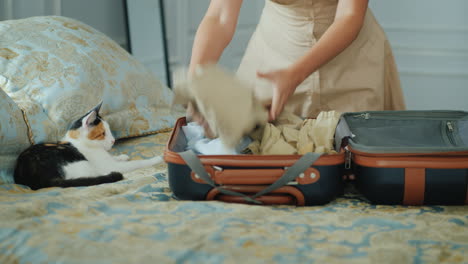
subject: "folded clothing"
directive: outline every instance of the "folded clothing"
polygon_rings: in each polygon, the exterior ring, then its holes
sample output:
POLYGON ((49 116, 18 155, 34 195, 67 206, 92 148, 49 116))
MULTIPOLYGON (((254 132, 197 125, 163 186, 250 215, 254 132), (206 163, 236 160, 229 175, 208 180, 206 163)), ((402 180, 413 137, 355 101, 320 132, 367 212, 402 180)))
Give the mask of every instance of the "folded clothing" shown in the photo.
POLYGON ((322 112, 315 119, 308 119, 304 120, 297 116, 291 113, 283 112, 274 124, 268 123, 260 130, 256 131, 250 135, 255 140, 247 147, 253 154, 270 155, 279 155, 304 154, 309 152, 324 153, 332 154, 336 152, 333 145, 336 127, 340 119, 341 113, 334 111, 322 112))
POLYGON ((232 147, 226 146, 219 138, 213 139, 206 138, 204 134, 204 129, 199 125, 195 122, 191 122, 186 125, 181 127, 185 135, 187 143, 186 150, 190 149, 194 151, 195 153, 205 155, 234 155, 241 154, 246 147, 253 141, 248 137, 243 137, 236 146, 232 147))
POLYGON ((262 126, 266 124, 268 120, 268 110, 255 98, 253 89, 236 77, 235 75, 223 70, 215 65, 203 65, 196 68, 193 76, 187 79, 187 72, 180 71, 175 75, 174 82, 174 91, 175 93, 174 104, 181 104, 186 105, 190 103, 196 108, 205 119, 214 137, 218 137, 226 147, 232 148, 239 144, 242 138, 253 130, 257 126, 262 126))

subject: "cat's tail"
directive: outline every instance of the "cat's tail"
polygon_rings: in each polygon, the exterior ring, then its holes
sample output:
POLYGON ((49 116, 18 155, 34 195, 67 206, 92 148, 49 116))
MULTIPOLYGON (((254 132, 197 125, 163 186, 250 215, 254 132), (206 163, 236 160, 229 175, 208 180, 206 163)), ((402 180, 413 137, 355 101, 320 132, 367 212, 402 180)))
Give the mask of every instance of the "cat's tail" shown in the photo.
POLYGON ((52 181, 52 185, 58 187, 72 187, 89 186, 102 184, 107 183, 111 183, 119 181, 123 179, 123 175, 119 172, 112 172, 107 175, 100 176, 96 177, 92 177, 86 178, 87 177, 72 179, 55 179, 52 181))

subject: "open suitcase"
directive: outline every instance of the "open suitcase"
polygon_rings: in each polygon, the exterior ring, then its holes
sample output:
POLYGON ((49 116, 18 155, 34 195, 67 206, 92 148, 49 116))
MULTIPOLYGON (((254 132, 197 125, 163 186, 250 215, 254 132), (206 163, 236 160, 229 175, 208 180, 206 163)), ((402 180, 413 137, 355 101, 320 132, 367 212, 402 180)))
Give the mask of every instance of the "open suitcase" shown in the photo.
POLYGON ((192 162, 185 155, 191 153, 185 151, 187 143, 182 127, 186 124, 185 118, 179 118, 177 122, 165 150, 164 159, 168 163, 169 183, 175 197, 184 200, 219 200, 231 202, 245 202, 269 204, 314 205, 327 203, 343 192, 343 183, 342 178, 345 160, 344 150, 340 153, 335 155, 313 156, 306 163, 314 163, 313 167, 308 164, 304 165, 297 162, 303 157, 298 155, 200 155, 194 158, 192 153, 192 162), (286 171, 292 172, 294 163, 303 167, 297 172, 293 173, 286 182, 277 182, 282 186, 264 194, 260 192, 283 177, 286 171), (255 202, 248 198, 255 195, 255 202), (210 179, 202 179, 204 173, 210 179), (199 158, 200 164, 195 160, 199 158))
POLYGON ((219 200, 229 202, 241 202, 262 204, 318 205, 327 203, 343 192, 343 176, 345 169, 353 168, 358 188, 372 203, 417 205, 428 204, 468 204, 468 113, 461 111, 369 111, 343 114, 335 132, 335 144, 339 154, 325 155, 310 153, 302 156, 298 155, 197 155, 190 151, 185 151, 187 143, 181 127, 187 123, 184 117, 177 121, 165 150, 165 160, 168 164, 170 186, 176 198, 184 200, 219 200))
POLYGON ((341 117, 346 122, 340 122, 334 137, 347 139, 347 150, 352 153, 352 163, 357 182, 357 187, 371 202, 379 204, 404 204, 408 205, 439 204, 468 204, 468 113, 461 111, 376 111, 372 112, 346 113, 341 117))

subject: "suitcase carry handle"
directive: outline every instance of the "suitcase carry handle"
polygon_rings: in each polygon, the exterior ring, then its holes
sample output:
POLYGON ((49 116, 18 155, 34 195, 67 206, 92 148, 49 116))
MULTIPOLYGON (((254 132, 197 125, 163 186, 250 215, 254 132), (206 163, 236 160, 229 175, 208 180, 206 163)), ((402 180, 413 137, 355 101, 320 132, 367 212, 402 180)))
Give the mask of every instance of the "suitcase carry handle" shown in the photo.
MULTIPOLYGON (((284 186, 270 192, 274 195, 261 196, 256 199, 263 204, 275 205, 284 204, 301 206, 305 206, 305 198, 302 192, 295 188, 291 186, 284 186)), ((217 199, 223 201, 230 202, 245 203, 244 197, 225 195, 221 194, 219 190, 214 188, 209 191, 207 195, 206 200, 213 200, 217 199)), ((222 188, 233 191, 237 191, 245 193, 256 193, 260 191, 267 186, 266 185, 262 186, 254 185, 256 186, 248 185, 226 185, 222 188)))
POLYGON ((314 153, 310 152, 303 155, 293 166, 289 167, 279 179, 272 184, 261 190, 255 193, 253 196, 249 196, 242 193, 223 188, 219 186, 213 181, 201 162, 198 158, 196 154, 191 150, 186 150, 188 151, 178 153, 193 172, 194 172, 209 185, 216 189, 221 193, 229 195, 242 197, 246 201, 252 203, 259 204, 263 203, 255 198, 257 198, 263 195, 273 191, 287 184, 296 178, 313 164, 323 153, 314 153))
MULTIPOLYGON (((274 182, 284 175, 286 168, 268 169, 221 169, 214 166, 205 165, 204 167, 215 183, 219 185, 266 185, 274 182)), ((294 184, 304 185, 305 184, 311 184, 317 182, 320 177, 320 172, 316 169, 312 167, 308 168, 296 178, 294 184)), ((191 173, 191 177, 194 182, 205 184, 205 181, 199 177, 193 170, 191 173)))
MULTIPOLYGON (((295 197, 293 197, 289 195, 268 195, 266 196, 261 196, 257 198, 256 199, 261 202, 262 205, 291 205, 302 206, 305 204, 301 204, 297 202, 296 203, 295 197)), ((233 203, 247 203, 242 197, 236 196, 222 195, 218 195, 217 197, 216 195, 216 200, 233 203)), ((209 200, 211 199, 206 199, 209 200)))

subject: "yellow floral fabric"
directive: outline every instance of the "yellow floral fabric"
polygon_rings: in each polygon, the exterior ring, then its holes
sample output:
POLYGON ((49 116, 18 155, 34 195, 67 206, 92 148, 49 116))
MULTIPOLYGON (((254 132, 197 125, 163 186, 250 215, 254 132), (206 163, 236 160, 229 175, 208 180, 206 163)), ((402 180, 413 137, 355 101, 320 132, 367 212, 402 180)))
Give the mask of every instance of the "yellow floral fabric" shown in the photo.
MULTIPOLYGON (((179 263, 227 264, 232 263, 399 263, 468 263, 468 206, 384 206, 370 204, 350 186, 345 194, 332 202, 322 206, 299 207, 287 206, 260 206, 197 201, 178 201, 173 199, 169 186, 165 164, 140 170, 123 175, 127 178, 120 182, 80 188, 49 188, 33 192, 22 185, 0 185, 0 263, 179 263)), ((170 133, 165 133, 121 141, 114 147, 115 154, 127 153, 133 160, 162 154, 170 133)))
MULTIPOLYGON (((11 177, 16 160, 17 157, 23 149, 29 146, 28 134, 28 130, 22 115, 21 111, 13 100, 5 93, 0 88, 0 184, 5 181, 12 178, 11 177)), ((0 87, 6 80, 0 76, 0 87)))
POLYGON ((18 154, 31 144, 47 141, 57 141, 63 136, 70 123, 84 114, 102 100, 101 114, 110 124, 113 133, 116 138, 139 136, 172 127, 178 114, 182 115, 171 108, 173 92, 157 80, 154 75, 115 42, 100 32, 78 21, 66 17, 46 16, 0 22, 0 157, 0 182, 11 182, 14 163, 18 154))
POLYGON ((48 16, 0 22, 0 76, 6 81, 0 86, 17 104, 25 115, 25 120, 31 128, 31 143, 58 140, 63 136, 70 122, 79 117, 102 100, 101 114, 109 123, 116 138, 136 136, 174 126, 175 119, 171 114, 172 91, 157 80, 154 75, 116 43, 106 36, 91 27, 80 22, 66 17, 48 16))

